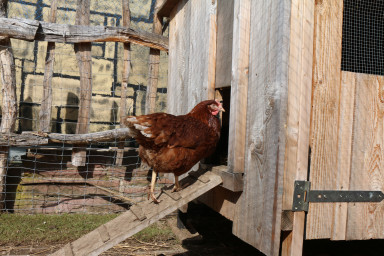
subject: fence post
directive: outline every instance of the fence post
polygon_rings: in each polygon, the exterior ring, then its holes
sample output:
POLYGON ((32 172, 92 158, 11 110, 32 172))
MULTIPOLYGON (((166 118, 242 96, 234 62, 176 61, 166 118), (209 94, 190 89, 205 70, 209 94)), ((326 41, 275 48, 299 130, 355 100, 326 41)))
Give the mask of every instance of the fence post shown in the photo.
MULTIPOLYGON (((149 65, 148 82, 146 96, 145 113, 148 114, 155 112, 158 81, 159 70, 160 54, 160 50, 152 48, 150 48, 149 65)), ((162 23, 163 25, 162 18, 158 14, 159 8, 165 0, 157 0, 154 11, 153 20, 153 33, 161 35, 162 33, 162 23)))
MULTIPOLYGON (((17 111, 16 92, 16 80, 14 59, 10 39, 7 37, 0 36, 0 62, 2 86, 2 97, 3 95, 2 112, 1 127, 0 129, 2 133, 9 133, 14 131, 16 120, 17 111)), ((0 211, 5 209, 5 192, 7 169, 7 162, 9 150, 9 147, 0 147, 0 211)), ((6 17, 8 0, 0 0, 0 17, 6 17)))
MULTIPOLYGON (((131 43, 123 43, 124 49, 122 80, 121 90, 120 111, 120 128, 125 128, 126 127, 122 119, 127 115, 127 88, 129 83, 129 79, 131 64, 131 43)), ((130 27, 130 17, 129 0, 122 0, 122 7, 123 5, 122 16, 123 25, 126 29, 130 27)), ((124 140, 118 143, 118 148, 116 156, 116 160, 115 165, 121 166, 123 162, 124 150, 124 140)))
MULTIPOLYGON (((45 132, 50 132, 50 125, 52 110, 52 83, 53 71, 55 55, 55 42, 48 42, 47 48, 47 52, 45 62, 45 67, 43 85, 43 94, 39 116, 39 127, 40 131, 45 132)), ((49 22, 56 23, 57 1, 59 0, 52 0, 51 5, 51 11, 49 19, 49 22)))
MULTIPOLYGON (((87 133, 89 128, 90 114, 92 91, 92 70, 91 47, 91 43, 76 43, 74 46, 79 67, 80 73, 80 99, 77 125, 76 129, 76 133, 79 134, 87 133)), ((77 0, 76 21, 76 25, 90 25, 90 0, 77 0)), ((72 155, 72 164, 75 166, 85 166, 86 160, 86 150, 85 145, 74 145, 72 155)))

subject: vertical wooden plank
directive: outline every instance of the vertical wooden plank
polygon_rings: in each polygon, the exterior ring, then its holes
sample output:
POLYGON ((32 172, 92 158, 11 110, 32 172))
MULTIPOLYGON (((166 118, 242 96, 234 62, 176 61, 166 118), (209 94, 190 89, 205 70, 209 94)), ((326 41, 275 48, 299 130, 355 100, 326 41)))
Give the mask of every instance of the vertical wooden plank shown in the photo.
POLYGON ((234 1, 234 12, 232 60, 231 96, 229 135, 230 134, 228 145, 228 168, 230 172, 236 172, 240 173, 244 172, 245 157, 247 108, 248 79, 249 61, 250 31, 250 5, 251 5, 250 1, 244 0, 242 1, 234 1))
MULTIPOLYGON (((310 175, 311 189, 319 190, 336 188, 338 144, 338 128, 341 76, 341 49, 342 29, 343 1, 324 0, 315 2, 315 12, 314 61, 312 105, 311 128, 311 156, 310 175)), ((334 207, 334 203, 324 203, 320 204, 310 204, 307 219, 306 239, 318 239, 331 237, 332 229, 332 221, 329 221, 329 217, 333 215, 334 207)))
POLYGON ((208 68, 207 95, 207 99, 214 99, 215 97, 215 90, 216 68, 217 34, 217 1, 215 0, 211 0, 211 6, 208 5, 209 11, 208 18, 209 16, 209 22, 208 26, 209 32, 208 57, 208 68))
MULTIPOLYGON (((17 112, 16 83, 16 74, 11 42, 9 38, 0 36, 0 63, 3 101, 2 104, 2 115, 0 132, 5 133, 13 132, 15 127, 17 112)), ((0 212, 5 208, 5 180, 7 173, 7 163, 9 148, 7 147, 0 147, 0 212)), ((0 0, 0 17, 6 17, 8 4, 8 0, 0 0)))
MULTIPOLYGON (((121 121, 127 114, 127 92, 129 80, 130 71, 131 67, 131 43, 124 43, 123 46, 124 47, 123 54, 123 66, 122 77, 121 92, 119 118, 120 116, 120 127, 123 128, 125 127, 125 123, 121 121)), ((122 17, 123 27, 130 28, 130 15, 129 0, 122 0, 122 17)), ((121 166, 123 162, 124 154, 124 149, 125 143, 123 141, 118 143, 118 151, 117 149, 115 164, 121 166)))
MULTIPOLYGON (((352 144, 352 152, 349 190, 384 190, 384 125, 384 78, 381 76, 355 73, 355 77, 356 89, 352 144)), ((384 202, 379 203, 352 203, 348 204, 346 235, 346 239, 360 240, 367 239, 380 239, 384 238, 384 202)))
MULTIPOLYGON (((43 93, 40 111, 39 114, 39 127, 40 131, 45 132, 50 132, 50 125, 52 110, 52 80, 54 67, 55 53, 55 42, 48 42, 47 46, 47 50, 45 62, 45 67, 43 85, 43 93)), ((49 22, 54 23, 56 22, 57 2, 59 0, 51 0, 51 9, 49 18, 49 22)))
POLYGON ((168 77, 167 100, 167 112, 176 115, 185 114, 188 110, 188 96, 189 74, 189 61, 190 47, 189 49, 190 36, 189 31, 190 25, 191 5, 191 1, 185 0, 181 0, 174 8, 171 13, 170 18, 171 19, 169 29, 169 49, 173 49, 169 53, 168 77))
POLYGON ((284 174, 284 187, 283 210, 292 210, 293 189, 295 180, 307 180, 309 145, 309 134, 311 106, 312 73, 313 51, 314 13, 314 3, 310 1, 306 2, 296 0, 292 0, 291 14, 289 66, 289 76, 288 93, 286 139, 285 167, 284 174))
MULTIPOLYGON (((159 71, 160 55, 160 50, 156 49, 150 48, 149 59, 149 63, 148 82, 146 94, 145 113, 147 114, 154 113, 156 109, 156 103, 157 91, 159 71)), ((157 14, 159 7, 163 4, 164 0, 157 0, 156 5, 154 10, 153 21, 153 25, 152 32, 156 34, 162 34, 162 18, 157 14)))
POLYGON ((171 17, 169 39, 170 48, 169 57, 168 76, 169 82, 167 90, 167 104, 168 112, 174 114, 184 114, 191 110, 197 103, 208 98, 214 98, 216 36, 216 1, 195 0, 191 1, 182 0, 177 4, 171 13, 171 17))
POLYGON ((214 83, 214 62, 210 54, 216 54, 210 51, 216 51, 213 49, 215 42, 211 42, 211 40, 215 40, 216 37, 210 33, 216 33, 216 29, 212 29, 212 22, 216 23, 216 21, 212 21, 212 14, 216 15, 216 1, 195 0, 189 1, 190 9, 189 46, 188 67, 189 65, 188 74, 188 95, 187 99, 188 105, 188 111, 192 109, 197 103, 210 97, 214 97, 212 82, 214 83), (210 63, 212 63, 210 68, 210 63))
POLYGON ((216 72, 215 87, 218 88, 226 87, 231 85, 231 75, 232 55, 233 33, 234 11, 234 0, 229 0, 225 1, 218 1, 217 6, 217 37, 216 72))
MULTIPOLYGON (((337 167, 336 190, 349 190, 350 175, 351 169, 353 127, 355 103, 356 89, 356 74, 349 72, 342 72, 342 78, 340 96, 340 109, 338 138, 338 152, 337 167)), ((348 203, 335 203, 331 240, 346 240, 347 216, 348 203)))
MULTIPOLYGON (((293 189, 295 180, 307 180, 309 145, 309 136, 311 105, 312 74, 313 52, 314 14, 314 1, 308 1, 292 0, 291 4, 290 29, 289 68, 287 118, 284 178, 283 210, 292 210, 293 189)), ((305 219, 305 212, 295 212, 293 215, 293 221, 292 230, 284 240, 282 246, 282 255, 301 255, 303 246, 305 219)))
MULTIPOLYGON (((291 1, 273 0, 275 1, 249 1, 251 9, 250 30, 250 49, 249 78, 247 110, 246 155, 245 164, 244 189, 240 199, 236 206, 236 215, 233 224, 233 233, 243 240, 257 248, 267 255, 278 255, 279 251, 282 207, 283 181, 285 138, 285 129, 287 106, 288 63, 289 49, 289 30, 291 1)), ((235 2, 235 7, 240 4, 241 0, 235 2)), ((234 34, 234 42, 238 40, 234 34)), ((238 27, 234 24, 234 31, 238 27)), ((235 14, 235 23, 237 18, 235 14)))
MULTIPOLYGON (((80 72, 80 93, 79 98, 80 102, 79 104, 78 119, 76 129, 76 133, 82 134, 88 132, 90 117, 92 90, 92 68, 91 47, 91 43, 79 43, 74 45, 80 72)), ((77 0, 76 21, 76 25, 90 25, 90 0, 77 0)), ((72 157, 72 164, 75 166, 85 166, 86 160, 86 152, 85 148, 79 145, 75 145, 73 150, 72 157)))

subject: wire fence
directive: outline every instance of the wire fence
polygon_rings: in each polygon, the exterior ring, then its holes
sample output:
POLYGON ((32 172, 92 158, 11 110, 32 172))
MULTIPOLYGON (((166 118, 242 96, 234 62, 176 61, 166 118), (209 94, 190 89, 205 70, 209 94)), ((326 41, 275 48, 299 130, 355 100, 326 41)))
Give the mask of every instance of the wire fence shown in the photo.
MULTIPOLYGON (((75 167, 71 163, 72 150, 75 146, 67 144, 52 144, 45 146, 23 147, 10 147, 6 174, 5 201, 6 211, 23 213, 112 212, 124 211, 128 203, 144 200, 146 195, 148 169, 142 170, 137 152, 137 145, 134 140, 126 140, 122 165, 116 165, 119 141, 89 144, 86 148, 86 166, 75 167)), ((90 112, 89 132, 101 131, 120 127, 119 113, 123 70, 123 44, 116 42, 98 42, 92 44, 91 52, 92 60, 92 96, 90 112)), ((35 41, 31 42, 11 39, 15 60, 18 112, 15 132, 32 131, 39 131, 39 113, 43 99, 43 86, 47 49, 47 42, 35 41)), ((73 43, 55 43, 55 58, 52 82, 52 118, 50 124, 50 132, 71 134, 75 133, 79 115, 80 93, 80 82, 79 67, 73 43)), ((144 114, 148 72, 149 48, 131 44, 130 72, 127 93, 127 114, 137 115, 144 114)), ((90 26, 122 26, 122 1, 116 0, 91 1, 90 10, 90 26)), ((8 18, 22 18, 49 22, 51 1, 35 0, 11 0, 8 4, 8 18)), ((129 1, 132 29, 151 32, 152 28, 155 0, 129 1)), ((56 23, 75 25, 77 0, 58 0, 56 23)), ((167 56, 161 52, 156 111, 164 111, 166 106, 167 56)), ((160 179, 160 184, 168 181, 160 179)))

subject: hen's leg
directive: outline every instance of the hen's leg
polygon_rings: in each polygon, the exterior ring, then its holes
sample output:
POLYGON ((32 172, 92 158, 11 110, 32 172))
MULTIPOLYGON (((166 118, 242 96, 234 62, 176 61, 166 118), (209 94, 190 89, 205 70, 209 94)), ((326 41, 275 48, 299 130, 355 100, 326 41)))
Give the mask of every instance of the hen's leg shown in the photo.
POLYGON ((148 200, 150 196, 152 200, 154 203, 158 203, 161 201, 158 201, 154 195, 154 190, 156 182, 157 174, 153 169, 152 174, 152 176, 150 188, 150 191, 148 195, 148 200))
POLYGON ((175 175, 174 178, 175 176, 175 184, 172 190, 172 192, 178 191, 182 190, 181 189, 178 179, 178 176, 175 175))

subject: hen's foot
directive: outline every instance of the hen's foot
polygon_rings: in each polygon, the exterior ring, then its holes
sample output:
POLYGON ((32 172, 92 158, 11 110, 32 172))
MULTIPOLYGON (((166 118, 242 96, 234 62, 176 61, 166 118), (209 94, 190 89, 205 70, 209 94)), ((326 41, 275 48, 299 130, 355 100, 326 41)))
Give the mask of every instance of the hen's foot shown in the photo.
POLYGON ((180 187, 174 186, 171 192, 177 192, 182 190, 180 187))
POLYGON ((153 192, 149 191, 148 194, 148 201, 150 199, 156 204, 160 203, 159 199, 158 201, 153 192))

